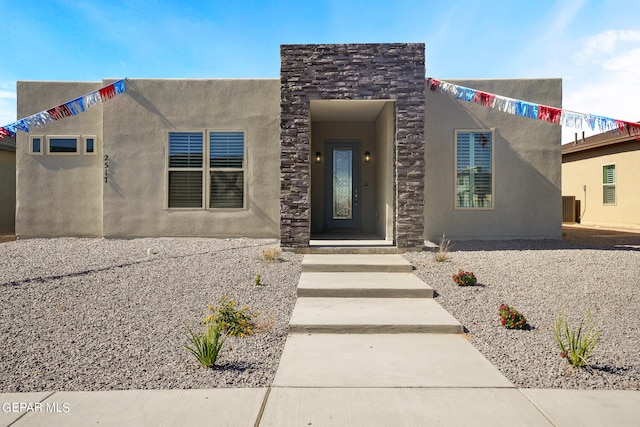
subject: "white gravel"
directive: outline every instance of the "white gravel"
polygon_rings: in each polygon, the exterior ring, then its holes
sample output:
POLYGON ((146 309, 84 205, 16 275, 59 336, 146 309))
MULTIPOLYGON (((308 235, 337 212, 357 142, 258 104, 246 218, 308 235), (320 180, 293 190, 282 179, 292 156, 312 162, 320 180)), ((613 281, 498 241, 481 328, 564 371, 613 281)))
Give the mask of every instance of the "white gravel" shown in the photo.
MULTIPOLYGON (((0 245, 0 392, 237 387, 262 387, 271 385, 284 346, 288 321, 292 312, 302 256, 288 252, 282 253, 283 262, 267 263, 258 260, 263 249, 279 244, 274 240, 230 239, 182 239, 178 238, 122 240, 61 238, 21 240, 0 245), (215 305, 223 294, 277 321, 269 331, 246 338, 229 338, 215 369, 201 369, 194 358, 184 350, 186 327, 195 327, 207 313, 207 304, 215 305), (254 286, 255 275, 260 273, 264 286, 254 286)), ((517 386, 531 388, 640 389, 640 248, 586 248, 555 241, 513 241, 505 242, 455 242, 448 261, 438 264, 430 251, 404 255, 417 267, 416 274, 436 289, 436 300, 466 326, 468 339, 517 386), (564 308, 575 325, 585 310, 589 308, 603 333, 589 369, 574 369, 560 357, 551 326, 564 308), (524 313, 533 329, 526 331, 509 331, 499 326, 498 307, 503 301, 524 313), (476 287, 457 287, 450 277, 460 269, 474 271, 480 283, 476 287)))
POLYGON ((278 245, 277 240, 225 239, 189 239, 173 238, 121 240, 60 238, 22 240, 0 244, 0 392, 21 392, 51 390, 97 390, 238 387, 261 387, 271 385, 286 338, 288 322, 293 308, 302 256, 284 252, 280 262, 265 263, 258 258, 263 249, 278 245), (215 370, 201 368, 194 357, 184 350, 186 327, 196 328, 208 313, 207 304, 217 305, 222 295, 259 312, 264 320, 275 319, 275 325, 266 332, 243 338, 228 338, 215 370), (261 275, 263 286, 255 286, 254 279, 257 274, 261 275))
POLYGON ((507 378, 519 387, 533 388, 626 389, 640 390, 640 247, 587 248, 560 241, 515 241, 501 242, 474 241, 468 242, 455 242, 446 262, 437 263, 432 252, 408 253, 404 256, 417 267, 416 274, 437 291, 436 300, 466 327, 469 341, 496 366, 507 378), (573 368, 561 357, 553 332, 557 316, 562 310, 566 311, 570 326, 577 326, 585 310, 589 310, 602 333, 588 369, 573 368), (532 330, 508 330, 499 325, 498 306, 504 302, 524 314, 532 330), (460 288, 450 278, 460 269, 474 272, 479 282, 478 286, 460 288))

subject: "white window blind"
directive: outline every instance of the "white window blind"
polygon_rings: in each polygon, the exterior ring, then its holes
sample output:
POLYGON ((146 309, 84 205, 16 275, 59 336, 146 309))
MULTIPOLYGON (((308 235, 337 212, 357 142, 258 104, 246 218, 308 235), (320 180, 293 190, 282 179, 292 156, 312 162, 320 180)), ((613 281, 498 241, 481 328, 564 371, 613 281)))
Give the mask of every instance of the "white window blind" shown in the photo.
POLYGON ((244 132, 211 132, 209 139, 210 192, 209 197, 209 208, 242 208, 244 204, 244 132))
POLYGON ((493 200, 493 179, 492 132, 456 132, 456 207, 461 208, 491 208, 493 200))
POLYGON ((607 205, 611 205, 616 204, 616 193, 615 189, 616 179, 616 169, 615 165, 604 165, 603 168, 603 204, 607 205))
POLYGON ((203 195, 203 136, 201 132, 170 132, 168 150, 169 159, 168 186, 168 208, 201 208, 203 195))
POLYGON ((245 132, 208 132, 208 139, 204 139, 205 132, 169 132, 168 157, 168 208, 202 208, 205 195, 208 199, 206 207, 211 208, 244 208, 245 166, 245 132), (203 156, 208 153, 208 162, 203 156))

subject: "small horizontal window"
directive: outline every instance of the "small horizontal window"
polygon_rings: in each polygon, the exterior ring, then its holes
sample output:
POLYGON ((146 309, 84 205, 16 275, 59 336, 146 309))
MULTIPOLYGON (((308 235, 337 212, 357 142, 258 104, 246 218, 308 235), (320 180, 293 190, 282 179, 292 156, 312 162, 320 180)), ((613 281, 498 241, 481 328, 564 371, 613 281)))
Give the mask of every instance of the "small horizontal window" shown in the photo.
POLYGON ((74 137, 48 137, 48 152, 52 154, 74 154, 78 153, 78 138, 74 137))

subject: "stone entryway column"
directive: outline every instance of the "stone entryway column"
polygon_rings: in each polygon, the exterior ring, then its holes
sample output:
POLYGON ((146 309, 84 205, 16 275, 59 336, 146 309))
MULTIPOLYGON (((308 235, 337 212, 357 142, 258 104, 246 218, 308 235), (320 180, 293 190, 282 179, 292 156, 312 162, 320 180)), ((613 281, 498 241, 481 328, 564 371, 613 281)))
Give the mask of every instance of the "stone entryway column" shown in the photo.
POLYGON ((310 101, 323 99, 364 100, 378 99, 395 101, 396 132, 394 144, 395 194, 394 208, 395 214, 394 234, 396 245, 404 249, 422 248, 424 241, 424 128, 425 92, 424 43, 406 44, 282 45, 281 51, 281 245, 286 248, 305 248, 309 243, 311 226, 310 183, 310 152, 311 136, 310 101))

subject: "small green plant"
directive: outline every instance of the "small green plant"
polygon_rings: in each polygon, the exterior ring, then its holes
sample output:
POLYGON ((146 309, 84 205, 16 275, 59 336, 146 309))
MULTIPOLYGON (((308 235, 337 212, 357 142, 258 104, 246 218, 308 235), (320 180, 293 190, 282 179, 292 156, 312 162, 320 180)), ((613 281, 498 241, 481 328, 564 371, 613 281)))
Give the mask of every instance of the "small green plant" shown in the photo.
POLYGON ((260 259, 263 261, 268 262, 272 262, 278 260, 281 254, 281 249, 277 247, 272 247, 264 249, 260 255, 260 259))
POLYGON ((203 367, 208 368, 213 367, 222 348, 226 338, 221 332, 220 327, 214 323, 206 325, 206 333, 197 333, 190 329, 189 328, 187 336, 192 346, 185 345, 186 350, 194 355, 203 367))
POLYGON ((469 272, 461 270, 452 276, 452 280, 460 286, 472 286, 477 284, 477 279, 473 272, 469 272))
POLYGON ((229 336, 236 336, 243 337, 252 334, 252 330, 254 325, 253 320, 255 313, 251 312, 247 306, 241 309, 237 309, 235 301, 227 299, 226 295, 223 295, 219 306, 208 306, 211 313, 205 320, 205 324, 213 323, 217 324, 220 328, 222 332, 229 336))
POLYGON ((508 329, 525 329, 527 325, 527 321, 524 315, 523 315, 515 309, 505 304, 501 304, 499 308, 499 313, 501 320, 501 325, 508 329))
POLYGON ((556 339, 561 351, 561 357, 566 359, 569 363, 575 367, 583 367, 588 365, 588 361, 599 341, 600 331, 596 331, 595 325, 592 321, 590 311, 587 311, 581 320, 579 327, 570 331, 564 310, 558 317, 554 331, 556 339), (585 316, 586 318, 586 326, 585 323, 585 316))
POLYGON ((253 333, 254 324, 253 317, 257 314, 250 311, 248 307, 237 309, 235 301, 227 299, 226 295, 222 295, 220 306, 215 306, 209 305, 208 308, 212 313, 203 320, 205 332, 198 332, 188 329, 187 337, 191 345, 185 345, 186 350, 195 356, 202 366, 208 368, 214 366, 216 360, 223 346, 227 336, 238 337, 244 337, 253 333))
POLYGON ((446 239, 445 234, 444 233, 441 238, 435 254, 435 258, 436 262, 443 262, 447 260, 449 251, 452 246, 450 240, 446 239))
POLYGON ((258 286, 262 285, 261 279, 261 275, 259 274, 257 274, 254 279, 254 283, 257 287, 258 286))

